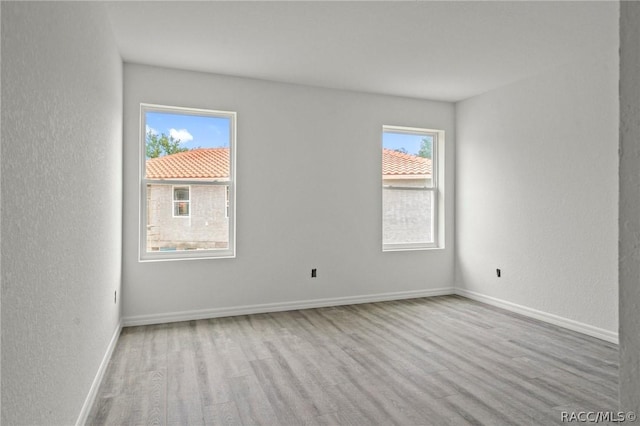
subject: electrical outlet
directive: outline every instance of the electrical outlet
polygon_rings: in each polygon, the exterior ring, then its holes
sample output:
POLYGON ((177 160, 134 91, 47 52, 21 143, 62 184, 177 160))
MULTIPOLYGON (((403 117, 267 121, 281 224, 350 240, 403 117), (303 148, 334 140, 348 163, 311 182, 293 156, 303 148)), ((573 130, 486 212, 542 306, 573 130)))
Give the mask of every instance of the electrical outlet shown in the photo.
POLYGON ((311 277, 313 278, 317 277, 317 269, 315 268, 314 267, 311 271, 311 277))
POLYGON ((496 273, 498 278, 502 277, 501 276, 501 269, 496 269, 496 273))
POLYGON ((117 291, 118 290, 114 291, 114 304, 118 303, 117 302, 117 291))

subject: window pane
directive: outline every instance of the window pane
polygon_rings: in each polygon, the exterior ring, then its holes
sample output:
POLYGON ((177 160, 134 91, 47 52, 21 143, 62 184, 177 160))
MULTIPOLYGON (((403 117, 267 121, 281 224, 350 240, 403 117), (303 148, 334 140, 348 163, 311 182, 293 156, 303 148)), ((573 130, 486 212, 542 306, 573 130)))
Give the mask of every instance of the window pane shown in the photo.
POLYGON ((390 188, 383 188, 383 244, 404 244, 433 243, 432 228, 432 214, 433 208, 432 191, 426 190, 414 190, 390 188))
POLYGON ((174 200, 189 200, 189 189, 187 188, 174 188, 174 200))
POLYGON ((172 201, 172 184, 147 184, 147 239, 146 244, 148 252, 161 251, 175 251, 213 249, 224 249, 229 248, 229 219, 226 213, 226 197, 227 185, 191 185, 190 189, 191 201, 172 201), (170 207, 173 202, 173 213, 170 207))
POLYGON ((413 186, 432 187, 432 170, 433 136, 429 135, 383 132, 383 157, 382 172, 385 185, 404 186, 413 186))
POLYGON ((174 215, 177 216, 189 216, 189 203, 187 202, 175 202, 174 205, 174 215))
MULTIPOLYGON (((231 139, 231 119, 227 117, 220 117, 168 111, 148 111, 144 113, 145 121, 145 145, 146 159, 151 159, 179 153, 211 148, 229 148, 231 139)), ((153 170, 148 171, 149 178, 153 178, 153 170)), ((211 169, 206 171, 207 176, 202 177, 209 177, 212 173, 211 169)), ((200 170, 193 170, 190 174, 197 174, 200 170)))

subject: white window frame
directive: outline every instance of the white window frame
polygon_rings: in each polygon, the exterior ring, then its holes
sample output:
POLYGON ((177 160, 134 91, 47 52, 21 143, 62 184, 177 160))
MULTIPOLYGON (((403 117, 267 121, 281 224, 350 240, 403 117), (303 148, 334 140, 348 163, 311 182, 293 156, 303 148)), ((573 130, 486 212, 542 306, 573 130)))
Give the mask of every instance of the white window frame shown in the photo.
MULTIPOLYGON (((432 242, 400 243, 385 243, 382 235, 382 252, 394 251, 423 250, 442 248, 443 244, 440 238, 440 209, 442 196, 440 183, 441 177, 440 173, 443 160, 442 156, 444 139, 444 131, 431 129, 388 125, 384 125, 382 131, 381 143, 383 141, 385 133, 397 133, 421 136, 428 136, 433 138, 432 155, 432 174, 430 187, 406 187, 386 185, 382 184, 382 190, 389 188, 411 190, 428 191, 432 193, 432 217, 431 228, 432 242)), ((384 225, 382 222, 381 230, 384 225)))
POLYGON ((172 217, 177 218, 191 218, 191 185, 172 185, 172 217), (188 214, 184 215, 176 215, 175 212, 176 212, 175 207, 176 203, 184 203, 186 202, 188 206, 188 214), (178 189, 187 189, 189 198, 186 200, 176 200, 175 195, 175 190, 178 189))
POLYGON ((139 191, 139 262, 202 259, 236 258, 236 215, 235 211, 236 199, 236 161, 237 141, 236 136, 237 112, 160 105, 154 104, 140 103, 140 114, 139 191), (158 112, 226 118, 230 120, 229 151, 229 180, 178 179, 165 180, 159 179, 146 179, 146 112, 158 112), (150 184, 172 185, 172 217, 181 218, 191 218, 192 207, 192 185, 221 186, 228 186, 229 190, 228 224, 229 238, 228 248, 222 249, 191 250, 179 251, 147 251, 147 187, 150 184), (174 201, 173 186, 189 186, 189 216, 173 216, 174 201))

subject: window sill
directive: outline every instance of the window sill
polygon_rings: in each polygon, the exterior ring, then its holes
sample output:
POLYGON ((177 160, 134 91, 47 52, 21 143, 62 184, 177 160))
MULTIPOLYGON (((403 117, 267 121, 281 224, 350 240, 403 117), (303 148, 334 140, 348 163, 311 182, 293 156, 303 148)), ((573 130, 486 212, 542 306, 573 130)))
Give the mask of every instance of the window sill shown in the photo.
POLYGON ((423 251, 440 250, 444 250, 444 247, 436 246, 424 247, 426 246, 420 246, 412 247, 407 246, 403 247, 383 247, 382 252, 393 252, 416 251, 423 251))
POLYGON ((182 253, 178 254, 174 253, 169 253, 165 256, 156 254, 144 256, 140 256, 138 260, 140 263, 173 261, 194 260, 204 260, 227 259, 232 259, 236 257, 235 253, 228 251, 227 252, 217 253, 208 252, 200 253, 182 253))

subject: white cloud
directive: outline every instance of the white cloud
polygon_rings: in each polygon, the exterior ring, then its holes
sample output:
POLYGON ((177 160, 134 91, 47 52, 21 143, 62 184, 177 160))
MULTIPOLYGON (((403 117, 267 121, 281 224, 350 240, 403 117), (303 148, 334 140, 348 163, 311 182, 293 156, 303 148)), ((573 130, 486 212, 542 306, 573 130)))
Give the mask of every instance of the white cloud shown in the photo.
POLYGON ((178 130, 171 128, 170 131, 170 136, 181 141, 183 143, 188 142, 193 140, 193 136, 186 129, 182 129, 178 130))
POLYGON ((158 131, 151 127, 147 125, 146 124, 146 129, 145 129, 147 134, 149 134, 150 133, 154 135, 158 135, 159 133, 158 131))

